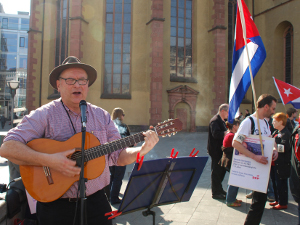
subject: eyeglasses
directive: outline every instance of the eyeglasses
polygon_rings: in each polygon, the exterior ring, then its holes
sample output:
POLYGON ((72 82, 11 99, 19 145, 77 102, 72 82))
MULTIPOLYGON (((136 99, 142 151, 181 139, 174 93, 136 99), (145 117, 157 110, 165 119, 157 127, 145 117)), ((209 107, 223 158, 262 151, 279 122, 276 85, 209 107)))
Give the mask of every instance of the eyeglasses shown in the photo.
POLYGON ((71 78, 65 78, 59 77, 59 79, 61 79, 65 80, 66 84, 70 85, 74 85, 77 81, 79 85, 86 85, 88 81, 88 79, 78 79, 78 80, 71 78))

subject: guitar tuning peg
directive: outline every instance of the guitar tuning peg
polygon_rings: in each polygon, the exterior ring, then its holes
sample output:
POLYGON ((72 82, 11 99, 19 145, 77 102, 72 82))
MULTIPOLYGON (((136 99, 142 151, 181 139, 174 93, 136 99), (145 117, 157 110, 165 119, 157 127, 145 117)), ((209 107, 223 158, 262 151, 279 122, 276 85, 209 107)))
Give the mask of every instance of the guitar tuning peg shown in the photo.
POLYGON ((159 126, 161 123, 158 123, 159 126))
POLYGON ((173 132, 172 134, 174 135, 178 132, 173 132))
POLYGON ((166 135, 162 135, 163 138, 167 136, 166 135))
POLYGON ((171 137, 171 134, 168 134, 169 137, 171 137))

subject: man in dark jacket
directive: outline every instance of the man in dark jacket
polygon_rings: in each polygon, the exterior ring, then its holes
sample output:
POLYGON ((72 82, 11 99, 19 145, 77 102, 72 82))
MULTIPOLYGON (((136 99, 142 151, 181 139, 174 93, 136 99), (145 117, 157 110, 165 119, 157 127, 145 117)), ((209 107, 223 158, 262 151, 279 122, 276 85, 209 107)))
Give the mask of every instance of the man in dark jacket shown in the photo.
POLYGON ((286 125, 287 129, 291 132, 289 133, 293 133, 293 131, 296 126, 296 125, 295 121, 294 121, 297 116, 297 112, 298 113, 296 109, 292 107, 290 108, 288 108, 286 112, 288 116, 287 123, 286 125))
POLYGON ((221 148, 225 134, 227 133, 227 129, 224 120, 228 118, 228 108, 229 108, 228 104, 222 104, 219 108, 219 112, 211 120, 209 126, 209 131, 208 142, 207 147, 208 153, 211 157, 211 179, 212 197, 215 199, 226 199, 226 193, 222 187, 222 182, 226 173, 226 169, 218 164, 222 156, 222 152, 221 148))

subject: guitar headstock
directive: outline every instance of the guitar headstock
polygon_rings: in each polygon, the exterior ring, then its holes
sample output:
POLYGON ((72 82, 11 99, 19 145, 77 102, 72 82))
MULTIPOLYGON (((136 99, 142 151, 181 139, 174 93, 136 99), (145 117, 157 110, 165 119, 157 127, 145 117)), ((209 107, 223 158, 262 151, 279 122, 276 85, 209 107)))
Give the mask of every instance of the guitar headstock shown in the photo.
POLYGON ((169 119, 155 126, 156 131, 158 135, 164 137, 168 135, 169 137, 173 134, 174 136, 177 132, 182 130, 182 122, 178 119, 169 119))

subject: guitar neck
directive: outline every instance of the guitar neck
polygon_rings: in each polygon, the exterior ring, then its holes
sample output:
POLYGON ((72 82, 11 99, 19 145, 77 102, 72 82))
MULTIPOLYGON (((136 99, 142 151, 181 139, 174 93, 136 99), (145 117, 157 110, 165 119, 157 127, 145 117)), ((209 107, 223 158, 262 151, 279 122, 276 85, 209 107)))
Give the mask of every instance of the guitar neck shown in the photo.
POLYGON ((118 150, 128 147, 140 142, 144 141, 144 136, 142 132, 129 136, 101 145, 85 150, 85 162, 87 162, 94 159, 111 153, 118 150))

